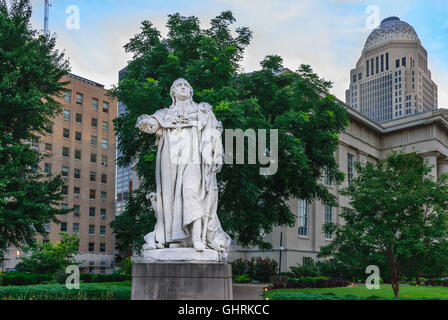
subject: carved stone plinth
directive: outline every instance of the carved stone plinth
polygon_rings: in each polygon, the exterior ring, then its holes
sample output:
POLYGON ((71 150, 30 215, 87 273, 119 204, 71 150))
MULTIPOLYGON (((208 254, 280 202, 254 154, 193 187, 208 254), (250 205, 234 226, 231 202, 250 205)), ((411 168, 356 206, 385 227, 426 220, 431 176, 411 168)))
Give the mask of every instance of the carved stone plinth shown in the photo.
POLYGON ((156 262, 154 263, 134 263, 132 273, 132 300, 233 300, 231 265, 226 263, 200 262, 191 263, 173 262, 156 262))
POLYGON ((143 261, 146 262, 220 262, 220 256, 218 251, 209 249, 204 249, 206 250, 200 252, 193 248, 172 248, 149 250, 145 250, 143 253, 143 261))

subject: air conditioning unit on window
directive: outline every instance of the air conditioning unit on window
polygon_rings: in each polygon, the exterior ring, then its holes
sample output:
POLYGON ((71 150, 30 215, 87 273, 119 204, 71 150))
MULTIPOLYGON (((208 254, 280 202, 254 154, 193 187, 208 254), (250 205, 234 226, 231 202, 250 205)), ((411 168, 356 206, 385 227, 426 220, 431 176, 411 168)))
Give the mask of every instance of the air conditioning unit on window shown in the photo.
POLYGON ((79 217, 80 216, 80 212, 75 211, 74 214, 74 216, 79 217))
POLYGON ((107 163, 106 162, 102 162, 103 167, 104 166, 107 166, 107 163))
POLYGON ((101 215, 101 219, 106 220, 106 215, 101 215))
POLYGON ((75 193, 74 196, 76 198, 80 198, 80 194, 79 193, 75 193))

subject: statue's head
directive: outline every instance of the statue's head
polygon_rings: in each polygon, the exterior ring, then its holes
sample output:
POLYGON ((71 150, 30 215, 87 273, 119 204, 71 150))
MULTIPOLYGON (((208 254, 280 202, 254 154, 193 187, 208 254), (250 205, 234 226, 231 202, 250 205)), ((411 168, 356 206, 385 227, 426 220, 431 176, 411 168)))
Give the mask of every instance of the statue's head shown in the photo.
POLYGON ((190 103, 193 103, 193 89, 186 79, 182 79, 184 78, 180 78, 176 80, 175 80, 172 85, 170 90, 170 94, 173 102, 173 106, 177 101, 190 101, 190 103))

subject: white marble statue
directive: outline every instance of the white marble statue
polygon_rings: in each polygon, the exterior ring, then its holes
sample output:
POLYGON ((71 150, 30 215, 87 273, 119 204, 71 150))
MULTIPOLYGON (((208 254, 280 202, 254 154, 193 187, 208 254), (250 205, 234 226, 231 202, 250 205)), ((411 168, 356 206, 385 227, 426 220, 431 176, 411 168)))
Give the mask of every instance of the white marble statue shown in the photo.
POLYGON ((155 133, 157 138, 156 143, 158 147, 156 162, 156 181, 157 191, 146 196, 151 201, 157 220, 154 231, 145 236, 144 253, 151 251, 156 254, 156 250, 167 248, 193 248, 193 254, 201 254, 205 251, 215 250, 219 253, 220 260, 225 260, 230 244, 230 237, 223 230, 216 214, 218 197, 216 173, 220 171, 223 164, 223 150, 221 137, 222 125, 214 116, 212 107, 206 103, 196 104, 192 99, 193 89, 185 79, 180 78, 173 82, 170 92, 173 104, 168 108, 159 110, 153 115, 143 115, 138 118, 136 127, 147 133, 155 133))

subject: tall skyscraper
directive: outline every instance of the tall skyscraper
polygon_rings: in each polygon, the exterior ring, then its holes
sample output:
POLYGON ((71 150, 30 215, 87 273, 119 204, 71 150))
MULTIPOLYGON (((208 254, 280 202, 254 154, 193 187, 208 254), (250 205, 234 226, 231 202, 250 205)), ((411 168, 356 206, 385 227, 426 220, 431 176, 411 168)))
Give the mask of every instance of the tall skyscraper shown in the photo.
POLYGON ((412 26, 396 17, 390 17, 383 20, 380 25, 371 32, 366 41, 364 48, 355 68, 350 71, 350 85, 346 93, 346 104, 375 121, 380 123, 417 113, 434 109, 438 107, 437 94, 437 87, 431 78, 431 73, 428 67, 427 51, 423 48, 417 34, 412 26))

